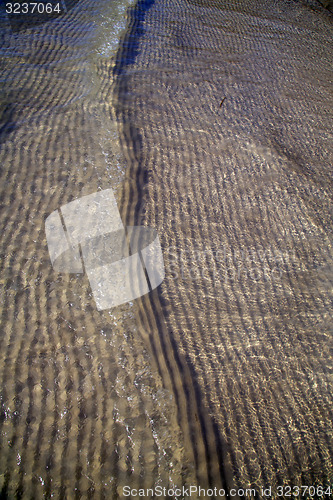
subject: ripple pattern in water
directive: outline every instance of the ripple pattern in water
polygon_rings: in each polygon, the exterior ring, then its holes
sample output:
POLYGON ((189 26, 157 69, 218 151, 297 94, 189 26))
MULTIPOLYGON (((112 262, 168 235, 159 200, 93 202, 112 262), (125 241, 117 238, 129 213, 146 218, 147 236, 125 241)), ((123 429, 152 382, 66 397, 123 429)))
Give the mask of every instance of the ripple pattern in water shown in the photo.
POLYGON ((140 1, 131 16, 131 29, 124 38, 122 57, 116 68, 117 115, 122 128, 122 145, 129 164, 122 211, 128 224, 145 224, 157 228, 164 252, 167 275, 159 290, 142 299, 140 318, 155 351, 162 353, 164 379, 172 381, 184 435, 192 455, 201 484, 256 488, 258 498, 262 487, 285 485, 328 485, 332 480, 332 156, 332 15, 316 2, 199 0, 140 1))
POLYGON ((2 498, 121 498, 123 485, 152 486, 157 482, 185 484, 195 475, 187 459, 173 394, 165 387, 137 325, 134 303, 110 311, 98 312, 86 276, 62 274, 53 271, 47 246, 44 223, 48 215, 70 201, 111 187, 120 198, 126 164, 121 154, 114 112, 112 107, 113 75, 119 30, 125 27, 124 15, 126 3, 81 1, 66 16, 29 30, 13 33, 4 19, 1 34, 1 181, 0 188, 1 210, 1 270, 0 365, 1 406, 0 421, 0 489, 2 498))
POLYGON ((67 16, 33 31, 12 34, 5 24, 2 36, 1 147, 1 271, 0 366, 1 370, 0 469, 3 498, 122 498, 124 484, 137 488, 193 484, 216 487, 256 488, 258 499, 262 487, 282 485, 328 485, 332 480, 332 138, 332 16, 315 1, 141 0, 129 13, 127 29, 117 53, 112 31, 124 8, 122 3, 81 1, 67 16), (160 288, 139 300, 110 311, 97 312, 86 277, 54 273, 50 264, 43 224, 48 214, 74 199, 110 187, 117 193, 124 224, 156 227, 165 253, 166 278, 160 288))

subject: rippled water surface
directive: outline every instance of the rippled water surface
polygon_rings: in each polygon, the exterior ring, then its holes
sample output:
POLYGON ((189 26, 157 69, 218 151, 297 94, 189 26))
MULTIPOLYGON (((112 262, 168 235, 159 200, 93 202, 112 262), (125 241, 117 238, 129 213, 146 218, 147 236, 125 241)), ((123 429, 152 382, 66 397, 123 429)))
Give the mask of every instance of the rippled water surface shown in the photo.
POLYGON ((277 486, 332 485, 332 256, 332 14, 315 1, 140 0, 136 3, 82 0, 63 16, 30 29, 13 32, 3 12, 1 19, 0 169, 1 175, 0 375, 1 379, 0 484, 3 498, 124 498, 124 485, 133 489, 169 487, 169 498, 186 498, 185 493, 173 494, 171 488, 197 486, 224 489, 255 488, 254 498, 263 498, 262 488, 272 487, 272 498, 277 498, 277 486), (45 233, 45 220, 52 212, 77 198, 112 188, 125 226, 147 225, 156 229, 161 241, 166 277, 158 288, 138 300, 98 312, 86 274, 59 273, 52 269, 45 233))

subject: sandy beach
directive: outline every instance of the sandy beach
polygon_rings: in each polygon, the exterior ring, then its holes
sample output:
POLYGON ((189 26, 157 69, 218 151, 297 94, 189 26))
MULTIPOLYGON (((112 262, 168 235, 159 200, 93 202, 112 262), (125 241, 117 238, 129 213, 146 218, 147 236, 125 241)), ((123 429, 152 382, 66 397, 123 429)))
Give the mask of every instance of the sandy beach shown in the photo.
POLYGON ((141 0, 133 3, 81 0, 64 16, 26 32, 12 33, 9 24, 1 17, 1 97, 0 160, 1 170, 0 463, 1 498, 117 499, 138 497, 140 488, 147 498, 187 499, 187 488, 193 487, 192 498, 244 497, 247 489, 253 498, 263 499, 270 487, 273 500, 288 492, 287 487, 313 486, 302 498, 328 498, 332 487, 333 430, 332 425, 332 292, 333 270, 332 235, 332 13, 317 1, 141 0), (112 309, 98 311, 86 274, 60 273, 52 268, 45 231, 46 217, 77 198, 113 188, 124 226, 150 226, 158 232, 166 272, 163 283, 150 293, 112 309))

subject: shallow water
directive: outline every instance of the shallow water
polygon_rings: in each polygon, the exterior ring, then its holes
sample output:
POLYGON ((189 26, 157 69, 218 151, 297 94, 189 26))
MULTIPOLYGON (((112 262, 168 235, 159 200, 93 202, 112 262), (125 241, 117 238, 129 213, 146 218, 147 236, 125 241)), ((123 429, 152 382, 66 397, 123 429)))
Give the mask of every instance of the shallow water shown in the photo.
POLYGON ((150 484, 156 480, 168 482, 186 469, 173 395, 165 389, 137 329, 133 303, 98 313, 86 276, 55 272, 52 268, 46 240, 44 222, 51 213, 70 201, 112 187, 118 199, 127 165, 121 154, 112 102, 113 69, 119 37, 126 24, 124 2, 81 2, 65 16, 29 30, 12 33, 7 21, 3 19, 1 59, 2 66, 1 203, 1 304, 1 488, 4 497, 42 498, 46 497, 65 498, 115 498, 121 485, 150 484))
POLYGON ((124 216, 129 224, 146 224, 157 228, 164 251, 167 277, 157 291, 142 299, 142 321, 156 350, 164 354, 163 378, 173 380, 180 417, 186 425, 185 438, 194 459, 199 482, 231 488, 255 487, 259 498, 262 487, 284 485, 327 484, 331 481, 332 439, 331 358, 332 350, 332 157, 330 120, 332 115, 332 17, 312 2, 188 2, 141 2, 133 16, 132 29, 125 42, 121 62, 117 67, 117 113, 122 126, 122 145, 129 162, 123 198, 124 216))
POLYGON ((332 482, 332 107, 332 15, 315 2, 178 1, 174 0, 139 1, 125 19, 126 3, 80 2, 63 17, 30 30, 13 34, 4 16, 2 21, 1 66, 1 212, 1 443, 0 466, 2 495, 6 498, 123 498, 125 484, 135 488, 198 486, 225 488, 256 488, 256 498, 262 498, 261 487, 327 485, 332 482), (166 275, 162 286, 140 299, 109 310, 98 311, 86 275, 59 273, 52 269, 44 229, 45 218, 69 201, 112 187, 125 225, 147 225, 156 228, 162 245, 166 275))

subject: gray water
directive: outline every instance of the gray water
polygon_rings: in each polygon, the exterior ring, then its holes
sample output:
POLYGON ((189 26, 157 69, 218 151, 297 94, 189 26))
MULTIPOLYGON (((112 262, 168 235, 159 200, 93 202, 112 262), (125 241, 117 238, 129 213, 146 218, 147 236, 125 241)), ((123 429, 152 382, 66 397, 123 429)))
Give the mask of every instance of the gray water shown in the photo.
MULTIPOLYGON (((332 15, 316 1, 140 1, 127 11, 126 3, 81 1, 65 15, 28 30, 13 32, 5 16, 1 20, 1 306, 1 418, 0 485, 4 498, 124 498, 124 485, 133 489, 169 487, 169 498, 186 498, 185 493, 174 493, 176 487, 255 489, 254 497, 263 499, 262 488, 272 487, 272 498, 277 498, 278 486, 331 486, 332 474, 332 15), (52 269, 44 228, 45 220, 52 212, 75 199, 112 187, 125 225, 146 225, 155 228, 160 238, 166 274, 162 285, 144 297, 109 310, 98 311, 86 275, 59 273, 52 269)), ((303 498, 315 497, 310 490, 303 498)))

